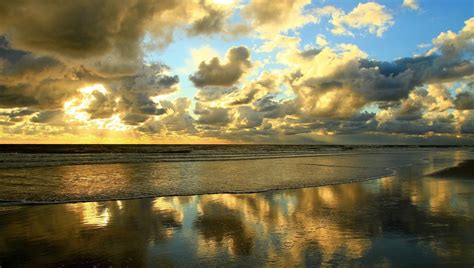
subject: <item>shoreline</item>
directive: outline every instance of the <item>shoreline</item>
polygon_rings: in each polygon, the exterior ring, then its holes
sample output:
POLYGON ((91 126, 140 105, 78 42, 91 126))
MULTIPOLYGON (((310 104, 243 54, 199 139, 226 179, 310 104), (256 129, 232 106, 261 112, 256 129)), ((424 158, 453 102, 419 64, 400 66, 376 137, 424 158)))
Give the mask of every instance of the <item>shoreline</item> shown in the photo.
POLYGON ((195 196, 218 195, 238 195, 253 194, 284 191, 288 190, 311 189, 327 186, 332 186, 350 184, 393 177, 398 174, 395 169, 389 168, 385 169, 392 171, 392 174, 387 175, 370 177, 361 179, 342 182, 338 182, 308 186, 296 187, 276 188, 260 190, 250 191, 235 191, 213 192, 202 193, 192 194, 180 194, 158 195, 154 195, 138 197, 122 198, 101 199, 89 200, 46 201, 30 201, 26 202, 14 201, 4 201, 0 200, 0 207, 25 206, 36 206, 62 204, 68 204, 87 203, 96 202, 123 201, 135 200, 150 199, 172 197, 191 197, 195 196))
MULTIPOLYGON (((249 191, 221 191, 201 193, 179 194, 148 195, 142 196, 94 199, 90 200, 84 199, 62 200, 56 201, 30 201, 26 200, 22 201, 8 201, 0 200, 0 207, 29 206, 36 206, 62 204, 72 204, 98 202, 121 201, 148 199, 152 199, 164 197, 186 197, 212 195, 225 194, 233 195, 252 194, 283 191, 288 190, 309 189, 329 186, 349 184, 394 177, 398 175, 397 169, 405 167, 412 166, 412 164, 408 165, 395 167, 386 167, 385 169, 393 173, 386 175, 369 177, 360 179, 350 180, 342 182, 326 183, 315 185, 306 185, 298 187, 293 187, 273 188, 249 191)), ((471 174, 474 174, 474 159, 466 159, 453 166, 441 169, 427 174, 423 174, 419 176, 419 179, 426 177, 448 177, 452 179, 473 178, 471 174)), ((365 167, 356 167, 359 168, 367 168, 365 167)), ((335 168, 339 166, 331 166, 335 168)))

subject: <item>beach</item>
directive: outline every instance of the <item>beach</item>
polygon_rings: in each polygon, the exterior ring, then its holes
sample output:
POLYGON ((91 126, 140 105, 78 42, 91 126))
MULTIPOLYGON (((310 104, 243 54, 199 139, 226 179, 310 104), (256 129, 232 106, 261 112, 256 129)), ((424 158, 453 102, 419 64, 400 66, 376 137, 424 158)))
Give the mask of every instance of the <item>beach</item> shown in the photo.
MULTIPOLYGON (((469 151, 455 150, 440 153, 435 150, 428 152, 411 152, 392 158, 383 154, 376 155, 379 163, 391 167, 389 174, 375 170, 379 176, 356 180, 344 174, 359 174, 369 162, 376 166, 372 154, 355 157, 289 158, 289 164, 313 162, 311 168, 317 167, 326 178, 332 178, 334 184, 327 181, 316 187, 293 187, 290 175, 306 176, 301 165, 280 177, 276 176, 277 172, 270 173, 273 178, 290 178, 280 189, 268 189, 245 193, 226 193, 153 197, 91 202, 63 202, 59 204, 27 205, 9 204, 0 207, 0 267, 75 266, 117 267, 184 266, 342 266, 438 266, 471 266, 474 262, 474 183, 473 179, 459 178, 456 174, 473 174, 471 162, 463 162, 473 156, 469 151), (399 158, 412 162, 423 154, 423 161, 408 165, 392 162, 399 158), (449 175, 428 175, 450 167, 449 175), (330 175, 338 170, 342 176, 330 175)), ((262 159, 269 162, 268 166, 259 162, 255 170, 272 166, 276 170, 282 159, 262 159)), ((189 174, 216 162, 194 162, 195 169, 186 168, 189 174)), ((236 181, 243 173, 236 165, 232 165, 236 181)), ((248 170, 255 159, 240 164, 243 170, 248 170)), ((213 168, 223 180, 223 173, 213 168)), ((316 176, 316 170, 307 169, 316 176)))
MULTIPOLYGON (((471 162, 463 162, 471 153, 453 151, 441 154, 423 153, 427 158, 418 164, 393 167, 397 175, 331 185, 232 194, 228 193, 159 197, 90 202, 63 202, 59 204, 27 205, 5 205, 0 207, 0 267, 74 266, 116 267, 161 266, 284 266, 355 265, 422 266, 443 265, 470 266, 474 261, 474 180, 465 177, 473 172, 471 162), (441 172, 428 175, 441 170, 449 170, 449 177, 441 172), (458 178, 457 173, 464 174, 464 178, 458 178)), ((354 167, 355 162, 342 164, 346 160, 338 158, 341 163, 332 168, 336 170, 347 168, 357 171, 354 167)), ((321 169, 329 174, 327 162, 321 169)), ((249 167, 252 160, 242 167, 249 167)), ((360 155, 357 161, 364 161, 360 155)))

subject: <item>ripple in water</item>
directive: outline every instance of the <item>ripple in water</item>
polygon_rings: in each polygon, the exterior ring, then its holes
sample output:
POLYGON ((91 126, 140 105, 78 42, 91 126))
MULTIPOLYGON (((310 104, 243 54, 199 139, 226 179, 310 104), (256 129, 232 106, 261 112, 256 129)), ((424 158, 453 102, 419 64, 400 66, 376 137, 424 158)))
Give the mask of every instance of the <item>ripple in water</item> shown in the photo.
POLYGON ((427 165, 447 159, 446 165, 452 165, 452 161, 459 161, 468 157, 469 153, 461 151, 416 151, 398 152, 381 154, 370 152, 344 155, 340 154, 308 157, 302 157, 217 161, 192 161, 170 162, 69 165, 23 168, 0 168, 0 199, 4 204, 23 203, 90 201, 178 195, 189 195, 213 193, 232 193, 255 192, 280 189, 308 187, 351 182, 393 175, 398 168, 409 165, 427 165))

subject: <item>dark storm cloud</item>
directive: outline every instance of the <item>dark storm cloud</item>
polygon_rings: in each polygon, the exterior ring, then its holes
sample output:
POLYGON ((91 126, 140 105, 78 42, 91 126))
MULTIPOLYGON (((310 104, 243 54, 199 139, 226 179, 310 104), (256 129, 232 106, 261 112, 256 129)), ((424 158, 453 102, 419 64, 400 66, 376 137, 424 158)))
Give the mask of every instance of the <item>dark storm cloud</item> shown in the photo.
POLYGON ((205 87, 199 89, 195 97, 195 100, 202 102, 209 102, 221 99, 238 91, 239 89, 236 87, 205 87))
POLYGON ((257 112, 263 113, 265 118, 281 118, 287 115, 294 115, 298 112, 296 104, 293 100, 283 100, 277 101, 275 95, 269 94, 255 101, 253 104, 257 112))
MULTIPOLYGON (((439 118, 423 119, 423 114, 435 108, 426 106, 422 103, 412 100, 407 101, 411 92, 417 88, 427 85, 457 81, 462 81, 474 75, 474 61, 460 57, 457 61, 446 61, 444 54, 433 54, 428 56, 421 56, 396 60, 392 62, 385 62, 356 58, 336 58, 332 64, 338 67, 322 76, 303 69, 297 69, 291 74, 287 76, 289 83, 296 95, 297 116, 304 122, 314 122, 311 129, 321 129, 339 133, 349 132, 353 133, 360 129, 366 131, 378 131, 394 133, 401 133, 422 135, 430 132, 439 133, 453 133, 455 129, 454 123, 445 121, 439 118), (393 117, 378 124, 375 119, 366 122, 367 128, 362 124, 346 121, 359 112, 364 106, 373 103, 377 103, 380 109, 391 111, 393 117)), ((469 107, 469 97, 462 95, 458 101, 458 107, 469 107)), ((303 64, 318 64, 319 59, 317 55, 304 60, 303 64)), ((421 94, 418 98, 428 98, 421 94)), ((328 51, 323 52, 333 56, 328 51)), ((430 105, 439 105, 434 102, 430 105)))
MULTIPOLYGON (((26 0, 0 2, 0 80, 0 108, 33 107, 49 113, 53 109, 62 108, 64 102, 72 98, 80 97, 79 88, 97 83, 103 84, 110 93, 93 92, 90 104, 84 111, 90 113, 90 119, 108 118, 116 112, 123 112, 127 123, 134 124, 145 121, 152 115, 160 115, 165 113, 165 109, 158 107, 150 98, 178 91, 179 78, 175 75, 167 75, 169 68, 160 64, 145 65, 141 62, 142 52, 141 43, 146 30, 156 39, 162 38, 166 43, 170 41, 170 35, 177 25, 189 23, 189 14, 203 7, 195 2, 184 3, 173 0, 146 0, 104 1, 82 0, 65 2, 61 1, 42 1, 26 0), (169 21, 169 16, 176 20, 169 21)), ((206 25, 201 25, 201 30, 206 32, 206 25)), ((47 120, 34 119, 38 122, 47 122, 47 120)), ((208 16, 217 15, 213 13, 208 16)))
POLYGON ((228 108, 220 107, 209 107, 203 106, 199 103, 197 103, 194 112, 195 114, 199 115, 199 119, 197 121, 199 124, 219 126, 226 125, 231 122, 231 119, 229 115, 229 110, 228 108))
POLYGON ((462 124, 460 128, 460 132, 463 134, 474 134, 474 116, 473 116, 467 120, 462 124))
POLYGON ((149 115, 143 114, 131 113, 127 113, 121 118, 125 124, 130 125, 138 125, 148 120, 149 119, 149 115))
POLYGON ((149 120, 137 128, 138 131, 149 134, 159 134, 167 131, 175 133, 184 134, 196 134, 197 131, 194 124, 194 119, 189 114, 189 108, 191 104, 190 100, 186 98, 177 98, 174 102, 168 101, 161 101, 160 105, 168 112, 159 118, 160 119, 149 120))
POLYGON ((151 116, 166 114, 166 109, 159 107, 151 98, 158 96, 172 93, 178 91, 179 78, 175 75, 168 75, 169 69, 166 65, 161 64, 143 65, 135 75, 119 77, 109 82, 111 93, 107 96, 102 96, 95 101, 93 106, 98 108, 103 116, 110 115, 116 112, 121 112, 125 115, 123 118, 126 124, 136 125, 147 120, 151 116), (103 107, 109 107, 106 109, 103 107))
POLYGON ((66 74, 66 67, 59 61, 53 58, 45 56, 36 56, 28 52, 14 49, 13 50, 4 38, 5 42, 0 47, 0 84, 7 85, 15 85, 23 83, 31 83, 47 79, 58 79, 64 77, 66 74))
POLYGON ((457 94, 456 98, 454 102, 455 106, 456 109, 461 110, 474 110, 474 93, 472 92, 462 92, 458 94, 457 94))
POLYGON ((6 116, 10 118, 16 118, 25 116, 30 115, 36 112, 34 110, 24 109, 19 109, 21 110, 17 110, 10 112, 0 112, 0 116, 6 116))
POLYGON ((256 95, 259 91, 258 89, 254 88, 244 94, 245 95, 241 97, 236 100, 231 102, 231 105, 239 105, 248 104, 252 101, 253 101, 256 95))
POLYGON ((146 23, 154 16, 174 7, 177 2, 170 0, 131 0, 119 1, 109 0, 101 1, 89 0, 67 1, 47 1, 26 0, 22 1, 0 1, 0 31, 6 34, 15 47, 34 52, 45 52, 73 58, 84 58, 102 55, 114 49, 123 58, 135 58, 139 53, 138 45, 144 33, 146 23))
POLYGON ((385 122, 381 124, 376 129, 381 132, 385 132, 395 134, 406 134, 421 135, 429 133, 444 133, 450 134, 456 132, 455 126, 449 122, 434 120, 435 121, 430 121, 423 119, 416 120, 402 120, 394 120, 385 122))
POLYGON ((38 102, 35 98, 28 96, 26 96, 20 93, 23 88, 24 87, 8 87, 0 85, 0 108, 7 108, 24 107, 33 106, 38 104, 38 102))
POLYGON ((253 102, 259 98, 263 97, 271 93, 276 91, 278 89, 277 76, 270 73, 264 72, 258 79, 249 83, 245 85, 241 91, 237 92, 233 98, 234 100, 229 104, 236 106, 249 104, 253 102))
POLYGON ((111 117, 114 113, 116 108, 116 103, 114 99, 108 94, 104 94, 98 91, 94 91, 92 94, 93 98, 93 100, 85 110, 86 112, 90 114, 90 118, 93 119, 103 118, 107 118, 111 117))
POLYGON ((402 103, 397 111, 396 115, 396 120, 406 121, 410 121, 417 120, 422 118, 423 109, 422 104, 414 102, 408 101, 406 101, 402 103))
POLYGON ((248 129, 257 127, 261 125, 265 116, 261 113, 257 113, 255 110, 248 106, 241 106, 237 108, 237 115, 235 119, 234 120, 236 124, 234 125, 239 129, 248 129))
POLYGON ((209 63, 203 62, 199 65, 199 70, 194 74, 189 77, 190 79, 196 87, 215 86, 231 86, 239 80, 247 69, 251 67, 250 54, 248 48, 242 46, 238 47, 234 47, 228 50, 226 57, 228 62, 223 64, 220 61, 217 57, 212 59, 209 63))
POLYGON ((300 54, 301 57, 306 58, 312 58, 317 55, 321 52, 321 49, 310 49, 308 50, 302 51, 300 54))
POLYGON ((116 79, 118 82, 118 86, 131 92, 144 93, 149 96, 159 95, 163 94, 167 94, 175 91, 174 86, 178 85, 179 79, 177 75, 166 75, 170 70, 168 66, 161 64, 153 64, 149 65, 142 65, 140 69, 133 75, 129 75, 121 76, 116 79))
POLYGON ((365 111, 354 115, 350 118, 349 117, 349 121, 358 122, 371 120, 371 119, 375 118, 376 114, 377 113, 373 113, 365 111))
POLYGON ((59 119, 63 116, 63 114, 62 110, 46 110, 48 111, 43 111, 38 113, 38 114, 31 118, 31 122, 38 123, 49 123, 52 121, 59 119))
POLYGON ((0 48, 0 107, 31 107, 53 109, 62 106, 65 100, 74 96, 77 92, 77 88, 90 81, 92 77, 84 72, 83 68, 72 68, 67 66, 60 61, 48 56, 37 56, 29 52, 12 48, 6 38, 2 37, 0 48))
POLYGON ((9 126, 10 125, 14 125, 15 123, 22 122, 29 116, 35 113, 35 111, 34 110, 26 109, 17 109, 13 110, 4 112, 0 112, 0 125, 5 125, 9 126))
POLYGON ((203 34, 208 35, 216 33, 223 31, 225 24, 226 19, 226 15, 222 12, 213 9, 209 9, 207 15, 200 19, 194 22, 188 30, 188 35, 194 36, 203 34))
POLYGON ((404 98, 416 87, 427 83, 455 81, 467 76, 474 75, 474 63, 471 61, 462 61, 445 65, 438 61, 442 56, 433 55, 429 56, 424 56, 409 58, 405 58, 391 62, 383 62, 360 60, 360 70, 357 77, 354 77, 355 81, 349 85, 356 90, 360 92, 370 100, 375 101, 395 101, 404 98))

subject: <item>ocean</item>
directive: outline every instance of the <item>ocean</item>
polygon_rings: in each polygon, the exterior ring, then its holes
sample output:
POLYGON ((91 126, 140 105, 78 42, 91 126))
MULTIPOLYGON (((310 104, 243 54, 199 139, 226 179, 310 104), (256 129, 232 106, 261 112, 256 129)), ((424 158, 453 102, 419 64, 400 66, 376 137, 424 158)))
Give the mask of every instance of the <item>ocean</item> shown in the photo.
POLYGON ((336 146, 314 145, 0 145, 0 201, 2 205, 40 203, 52 203, 111 200, 164 196, 191 195, 217 193, 245 193, 284 189, 289 189, 336 184, 379 178, 397 174, 398 170, 407 166, 436 164, 440 168, 457 163, 472 156, 474 150, 470 147, 428 146, 336 146))

